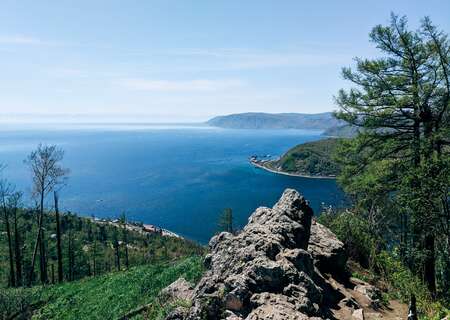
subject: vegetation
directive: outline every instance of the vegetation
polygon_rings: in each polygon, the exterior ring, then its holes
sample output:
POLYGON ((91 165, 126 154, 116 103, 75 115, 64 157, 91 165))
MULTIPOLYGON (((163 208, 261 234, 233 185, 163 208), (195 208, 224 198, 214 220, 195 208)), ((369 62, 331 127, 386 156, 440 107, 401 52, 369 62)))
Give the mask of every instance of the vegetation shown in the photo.
POLYGON ((0 236, 0 286, 11 287, 32 286, 39 282, 44 285, 76 280, 89 276, 96 276, 113 270, 120 271, 130 267, 147 263, 159 263, 197 254, 202 254, 203 250, 200 246, 180 238, 166 237, 157 232, 145 232, 140 224, 127 222, 125 213, 116 221, 82 218, 70 213, 59 213, 59 198, 60 188, 65 182, 68 171, 60 165, 64 152, 55 146, 40 145, 27 158, 25 162, 30 168, 33 184, 33 198, 36 202, 36 207, 26 208, 22 203, 22 194, 5 178, 0 178, 0 209, 1 213, 0 236), (53 191, 54 210, 47 210, 44 206, 46 197, 53 191), (37 259, 39 268, 34 268, 37 259))
MULTIPOLYGON (((62 269, 63 281, 71 281, 90 276, 95 276, 115 270, 124 270, 131 266, 156 263, 175 260, 184 257, 203 253, 203 248, 192 242, 182 239, 164 236, 160 234, 143 232, 141 225, 128 223, 126 230, 120 221, 98 220, 80 217, 70 213, 61 214, 62 269)), ((23 272, 24 276, 30 269, 33 243, 37 229, 36 219, 37 211, 24 209, 17 209, 17 224, 20 236, 20 242, 23 272)), ((44 213, 42 225, 48 235, 44 240, 49 283, 59 282, 57 248, 55 212, 44 213)), ((3 223, 0 229, 0 251, 1 255, 0 266, 0 283, 4 286, 12 286, 10 279, 8 253, 8 244, 3 223)), ((13 236, 12 241, 16 240, 13 236)), ((32 283, 36 284, 37 280, 32 283)))
POLYGON ((352 275, 386 290, 385 295, 387 299, 396 299, 408 304, 413 294, 417 299, 418 311, 422 317, 432 319, 440 319, 450 313, 448 298, 434 299, 423 280, 403 263, 399 254, 398 247, 389 247, 386 242, 386 238, 378 233, 374 233, 367 221, 359 212, 353 212, 348 210, 340 211, 336 211, 328 208, 318 217, 318 221, 331 229, 341 241, 345 243, 347 253, 351 260, 356 262, 363 267, 369 269, 369 274, 365 269, 364 273, 356 272, 352 275))
POLYGON ((193 256, 177 262, 158 263, 130 268, 128 271, 110 273, 97 277, 86 278, 78 281, 49 286, 36 286, 32 288, 13 288, 0 290, 0 318, 7 318, 12 315, 19 313, 25 317, 33 314, 33 319, 117 319, 125 315, 131 310, 144 306, 135 318, 143 317, 147 319, 163 319, 167 312, 178 303, 186 303, 174 301, 171 305, 159 299, 159 291, 180 277, 182 277, 193 283, 197 282, 203 273, 202 261, 200 257, 193 256))
POLYGON ((343 71, 344 78, 352 82, 355 87, 347 91, 341 90, 336 99, 340 108, 335 116, 359 130, 355 138, 339 140, 335 159, 341 168, 338 181, 353 201, 353 208, 340 213, 328 212, 319 219, 331 228, 347 245, 349 256, 372 269, 374 280, 381 280, 388 284, 388 292, 407 303, 413 293, 417 299, 419 310, 423 315, 437 319, 449 310, 443 307, 450 305, 450 147, 450 43, 446 34, 437 30, 426 17, 418 31, 408 31, 406 19, 393 16, 389 26, 376 26, 369 37, 385 56, 377 59, 356 59, 356 71, 346 67, 343 71))
POLYGON ((230 208, 225 208, 220 216, 218 226, 220 231, 224 231, 232 233, 235 231, 233 225, 233 216, 232 209, 230 208))
POLYGON ((338 140, 330 138, 298 145, 287 152, 278 160, 264 162, 264 165, 271 169, 284 172, 310 176, 327 176, 331 177, 336 176, 339 172, 339 167, 333 159, 332 157, 338 144, 338 140))
POLYGON ((347 125, 340 125, 342 126, 338 126, 327 129, 322 133, 323 136, 339 138, 351 138, 357 135, 357 129, 354 127, 347 125))

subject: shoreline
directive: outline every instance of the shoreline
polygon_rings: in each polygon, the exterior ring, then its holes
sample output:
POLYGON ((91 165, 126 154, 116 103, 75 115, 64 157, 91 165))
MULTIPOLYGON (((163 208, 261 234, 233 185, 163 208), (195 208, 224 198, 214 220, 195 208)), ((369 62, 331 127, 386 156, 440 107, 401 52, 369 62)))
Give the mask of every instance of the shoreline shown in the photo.
MULTIPOLYGON (((183 236, 169 230, 155 226, 155 225, 132 222, 127 222, 125 225, 126 229, 132 231, 139 233, 143 235, 150 234, 158 234, 164 237, 169 237, 181 239, 186 240, 183 236)), ((114 226, 121 229, 123 225, 119 223, 117 219, 111 220, 103 218, 87 217, 89 219, 94 223, 101 224, 108 224, 114 226)))
POLYGON ((335 180, 336 178, 337 177, 329 176, 315 176, 300 174, 284 172, 269 168, 260 163, 250 160, 250 162, 254 167, 262 169, 269 172, 281 175, 296 177, 306 178, 317 179, 331 179, 335 180))

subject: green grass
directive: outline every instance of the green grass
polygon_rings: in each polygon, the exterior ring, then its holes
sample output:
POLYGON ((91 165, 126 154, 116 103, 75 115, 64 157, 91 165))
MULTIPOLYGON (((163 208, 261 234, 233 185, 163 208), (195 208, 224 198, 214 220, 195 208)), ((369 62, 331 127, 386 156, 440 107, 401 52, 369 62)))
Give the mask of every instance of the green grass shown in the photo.
MULTIPOLYGON (((23 304, 28 305, 40 302, 45 303, 33 311, 33 319, 115 319, 140 306, 156 302, 159 291, 180 277, 184 277, 185 279, 194 283, 198 281, 203 272, 201 257, 194 256, 177 262, 140 266, 132 268, 128 271, 111 273, 94 278, 87 278, 74 282, 51 286, 25 289, 4 289, 0 295, 0 305, 23 304)), ((167 306, 156 303, 151 312, 155 314, 162 315, 166 313, 167 306)))

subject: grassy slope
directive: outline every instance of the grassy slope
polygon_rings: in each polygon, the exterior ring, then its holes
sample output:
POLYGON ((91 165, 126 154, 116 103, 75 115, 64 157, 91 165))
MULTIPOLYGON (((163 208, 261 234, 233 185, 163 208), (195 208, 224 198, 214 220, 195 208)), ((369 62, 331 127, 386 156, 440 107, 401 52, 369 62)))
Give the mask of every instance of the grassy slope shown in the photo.
MULTIPOLYGON (((89 319, 115 319, 140 306, 154 302, 160 290, 182 276, 189 281, 194 282, 198 281, 203 271, 201 257, 194 256, 174 263, 138 266, 124 272, 117 272, 104 275, 94 278, 87 278, 75 282, 45 287, 37 287, 29 289, 3 289, 7 291, 15 290, 17 294, 9 294, 9 296, 21 296, 28 297, 28 302, 35 303, 43 300, 45 304, 33 312, 33 319, 74 319, 78 320, 89 319)), ((151 315, 161 314, 164 310, 156 303, 151 315)))
POLYGON ((332 159, 332 155, 336 148, 338 139, 325 139, 317 141, 301 144, 294 147, 284 154, 280 159, 269 163, 269 167, 279 170, 290 173, 315 176, 336 176, 339 171, 337 164, 332 159))

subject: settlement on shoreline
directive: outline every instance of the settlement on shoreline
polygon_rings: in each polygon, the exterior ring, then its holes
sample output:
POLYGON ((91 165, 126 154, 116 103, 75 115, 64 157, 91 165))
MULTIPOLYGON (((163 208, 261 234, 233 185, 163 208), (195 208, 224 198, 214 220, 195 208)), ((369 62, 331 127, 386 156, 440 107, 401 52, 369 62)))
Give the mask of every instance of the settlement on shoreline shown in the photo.
POLYGON ((296 177, 306 178, 321 179, 336 179, 336 177, 334 176, 316 176, 303 174, 295 173, 291 173, 278 170, 268 167, 267 164, 272 160, 258 160, 254 158, 250 158, 250 163, 257 168, 259 168, 267 171, 272 173, 289 176, 296 177))
MULTIPOLYGON (((176 238, 180 239, 184 239, 183 237, 169 230, 165 229, 149 224, 145 224, 133 222, 127 222, 125 225, 126 229, 132 231, 145 235, 146 234, 158 234, 162 236, 176 238)), ((109 219, 103 219, 92 217, 94 218, 88 218, 95 223, 100 224, 107 224, 112 225, 118 228, 123 227, 123 224, 120 223, 118 219, 111 220, 109 219)))

